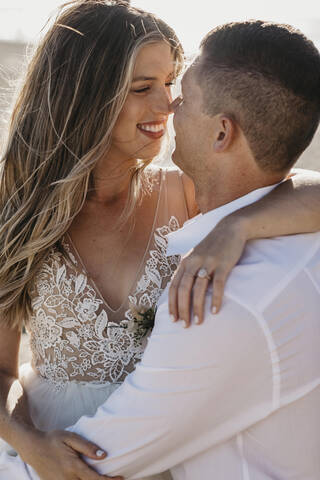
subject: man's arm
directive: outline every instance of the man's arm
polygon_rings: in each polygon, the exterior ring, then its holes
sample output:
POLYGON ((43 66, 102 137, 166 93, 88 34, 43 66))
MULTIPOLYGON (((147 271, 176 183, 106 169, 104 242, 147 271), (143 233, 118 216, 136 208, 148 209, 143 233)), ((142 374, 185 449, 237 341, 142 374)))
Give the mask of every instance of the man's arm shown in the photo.
MULTIPOLYGON (((82 417, 71 430, 97 443, 108 452, 108 458, 98 462, 89 461, 100 473, 119 474, 132 479, 164 471, 199 453, 224 441, 270 414, 273 409, 273 373, 268 346, 263 327, 255 315, 229 298, 220 314, 213 316, 208 314, 203 326, 184 330, 179 323, 173 325, 168 319, 167 301, 159 308, 155 327, 141 362, 120 388, 101 406, 93 417, 82 417)), ((210 305, 207 298, 207 312, 210 305)))

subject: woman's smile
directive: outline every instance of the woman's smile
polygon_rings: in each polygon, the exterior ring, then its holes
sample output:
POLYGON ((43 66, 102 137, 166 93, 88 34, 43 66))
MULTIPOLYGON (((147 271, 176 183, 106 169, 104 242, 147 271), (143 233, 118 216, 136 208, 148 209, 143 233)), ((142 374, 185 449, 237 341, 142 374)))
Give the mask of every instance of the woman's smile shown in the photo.
POLYGON ((145 135, 150 138, 154 139, 158 139, 162 137, 165 133, 166 129, 166 121, 151 121, 153 122, 149 122, 141 123, 137 124, 137 128, 145 135))

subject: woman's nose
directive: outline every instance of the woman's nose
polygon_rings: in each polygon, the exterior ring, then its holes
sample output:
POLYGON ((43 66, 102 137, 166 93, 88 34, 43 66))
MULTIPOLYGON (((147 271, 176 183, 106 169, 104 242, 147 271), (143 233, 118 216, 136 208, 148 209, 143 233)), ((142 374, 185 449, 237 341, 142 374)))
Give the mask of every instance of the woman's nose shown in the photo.
POLYGON ((166 89, 162 89, 158 91, 156 96, 154 99, 153 105, 152 107, 155 113, 159 113, 168 115, 171 111, 170 107, 172 102, 172 99, 170 91, 169 92, 167 88, 166 89))

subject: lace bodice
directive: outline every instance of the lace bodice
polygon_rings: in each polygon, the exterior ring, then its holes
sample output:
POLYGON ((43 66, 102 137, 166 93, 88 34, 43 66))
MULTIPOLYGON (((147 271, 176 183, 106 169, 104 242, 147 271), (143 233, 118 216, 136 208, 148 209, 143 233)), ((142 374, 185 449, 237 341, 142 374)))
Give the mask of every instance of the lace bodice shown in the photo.
MULTIPOLYGON (((160 190, 161 199, 157 224, 167 216, 167 222, 154 228, 149 250, 137 281, 124 306, 118 313, 111 310, 97 291, 73 251, 66 238, 62 240, 65 253, 55 246, 51 250, 37 277, 32 294, 32 315, 28 323, 33 366, 42 377, 54 385, 56 389, 61 389, 69 381, 90 382, 94 384, 121 383, 142 355, 150 329, 148 325, 141 323, 141 314, 151 309, 155 310, 158 299, 171 277, 179 261, 179 256, 166 257, 167 234, 178 229, 186 218, 183 195, 175 208, 169 208, 168 196, 169 182, 173 180, 173 171, 168 175, 163 173, 161 182, 165 184, 160 190)), ((177 185, 182 188, 178 172, 174 172, 177 185)))

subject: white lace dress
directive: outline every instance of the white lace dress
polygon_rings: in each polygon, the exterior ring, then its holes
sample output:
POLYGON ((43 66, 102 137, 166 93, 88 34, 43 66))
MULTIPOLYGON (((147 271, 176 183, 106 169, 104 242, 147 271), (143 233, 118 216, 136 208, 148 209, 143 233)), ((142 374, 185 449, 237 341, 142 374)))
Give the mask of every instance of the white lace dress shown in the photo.
MULTIPOLYGON (((179 228, 187 218, 187 212, 180 172, 162 170, 160 177, 158 205, 148 247, 137 276, 137 280, 125 303, 116 311, 111 309, 100 294, 95 285, 87 275, 81 260, 74 247, 66 237, 63 241, 66 256, 56 247, 52 248, 47 259, 38 275, 32 296, 32 316, 28 323, 28 330, 32 355, 32 362, 21 367, 20 375, 21 381, 28 395, 31 416, 36 426, 43 430, 59 429, 75 423, 82 415, 91 415, 123 381, 128 373, 133 370, 136 362, 141 358, 149 332, 146 324, 136 323, 135 318, 142 319, 137 314, 156 308, 157 301, 177 266, 180 257, 166 257, 167 234, 179 228)), ((168 473, 153 478, 165 479, 170 478, 168 473)))

